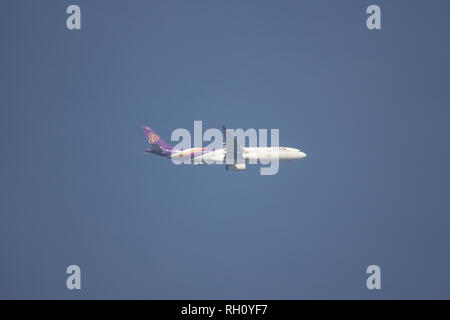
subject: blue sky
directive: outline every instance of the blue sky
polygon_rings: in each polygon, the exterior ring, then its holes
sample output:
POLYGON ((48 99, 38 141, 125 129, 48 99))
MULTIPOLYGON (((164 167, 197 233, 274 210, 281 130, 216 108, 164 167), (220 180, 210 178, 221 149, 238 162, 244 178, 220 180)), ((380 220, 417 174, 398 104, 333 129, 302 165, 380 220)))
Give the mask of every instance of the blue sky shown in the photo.
POLYGON ((20 1, 3 1, 1 14, 0 133, 1 155, 0 298, 84 298, 205 299, 450 298, 449 254, 450 170, 449 126, 450 82, 448 1, 113 1, 20 1), (193 120, 202 120, 204 128, 279 128, 281 145, 302 148, 309 156, 297 162, 282 164, 276 176, 261 176, 256 165, 243 172, 227 172, 221 166, 176 166, 160 157, 139 155, 148 146, 139 126, 148 124, 167 141, 175 128, 193 129, 193 120), (82 291, 67 291, 65 268, 72 263, 82 267, 82 291), (74 2, 82 8, 82 31, 66 30, 66 7, 74 2), (369 31, 364 24, 368 5, 377 3, 382 9, 382 30, 369 31), (382 272, 382 290, 370 291, 365 287, 367 265, 378 264, 382 272))

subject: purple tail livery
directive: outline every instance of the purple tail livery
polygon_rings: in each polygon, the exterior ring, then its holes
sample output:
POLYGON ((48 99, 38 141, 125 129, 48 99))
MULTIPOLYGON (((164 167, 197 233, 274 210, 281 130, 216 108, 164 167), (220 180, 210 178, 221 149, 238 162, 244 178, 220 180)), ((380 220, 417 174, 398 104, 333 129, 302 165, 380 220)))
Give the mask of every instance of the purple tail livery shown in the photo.
POLYGON ((159 155, 166 156, 170 155, 173 147, 168 144, 157 134, 149 127, 147 126, 142 126, 145 135, 147 140, 151 147, 151 149, 147 149, 146 151, 152 153, 154 153, 159 155))

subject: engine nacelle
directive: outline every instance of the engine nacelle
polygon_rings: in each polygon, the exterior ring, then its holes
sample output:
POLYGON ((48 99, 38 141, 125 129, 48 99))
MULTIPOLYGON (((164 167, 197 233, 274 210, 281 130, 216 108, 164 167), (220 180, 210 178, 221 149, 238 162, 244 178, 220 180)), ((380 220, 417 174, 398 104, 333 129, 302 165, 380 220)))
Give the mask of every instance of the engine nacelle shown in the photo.
POLYGON ((246 164, 244 163, 242 164, 226 165, 226 170, 229 171, 241 171, 246 169, 246 164))

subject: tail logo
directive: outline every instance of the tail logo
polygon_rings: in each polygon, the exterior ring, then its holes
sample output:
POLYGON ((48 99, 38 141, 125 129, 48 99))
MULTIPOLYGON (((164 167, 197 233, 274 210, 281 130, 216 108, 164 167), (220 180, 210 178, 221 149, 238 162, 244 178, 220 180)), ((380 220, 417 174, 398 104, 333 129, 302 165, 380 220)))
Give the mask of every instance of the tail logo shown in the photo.
POLYGON ((153 133, 149 133, 148 136, 148 141, 149 143, 153 143, 157 142, 160 138, 159 136, 153 133))

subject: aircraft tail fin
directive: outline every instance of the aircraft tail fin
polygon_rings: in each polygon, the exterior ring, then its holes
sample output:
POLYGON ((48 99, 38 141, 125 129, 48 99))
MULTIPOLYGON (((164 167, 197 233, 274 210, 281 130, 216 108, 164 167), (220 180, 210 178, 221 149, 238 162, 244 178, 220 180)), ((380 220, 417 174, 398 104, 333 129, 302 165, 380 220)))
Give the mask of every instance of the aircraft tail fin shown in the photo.
POLYGON ((155 152, 153 153, 170 154, 172 148, 173 147, 168 144, 155 133, 150 127, 146 126, 142 126, 142 128, 149 144, 151 145, 151 150, 154 151, 159 150, 159 152, 155 152))

